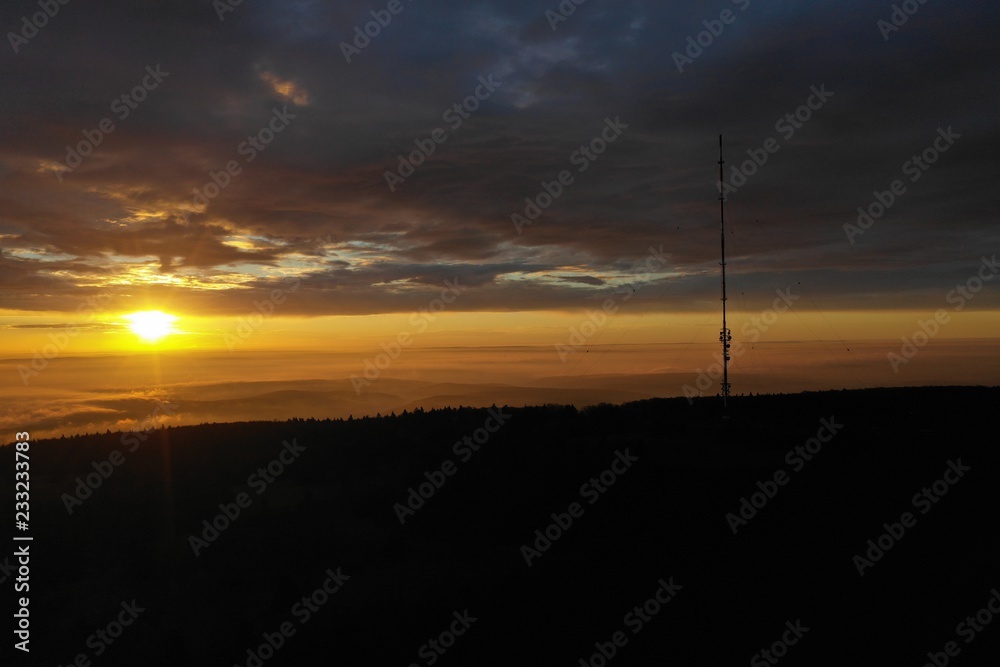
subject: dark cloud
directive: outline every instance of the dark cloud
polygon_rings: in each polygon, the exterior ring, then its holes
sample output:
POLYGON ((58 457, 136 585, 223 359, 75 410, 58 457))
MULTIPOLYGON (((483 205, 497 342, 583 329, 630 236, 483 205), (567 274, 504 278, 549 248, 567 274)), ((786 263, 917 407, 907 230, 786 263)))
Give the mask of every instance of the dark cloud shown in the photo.
MULTIPOLYGON (((990 147, 998 140, 995 115, 1000 56, 992 31, 1000 10, 978 2, 927 3, 886 41, 877 24, 892 7, 857 2, 781 3, 584 3, 553 31, 545 14, 559 3, 501 2, 410 4, 347 64, 340 46, 383 5, 359 2, 243 3, 220 19, 211 2, 69 3, 15 53, 8 40, 0 50, 4 103, 0 113, 0 282, 5 309, 71 311, 90 295, 111 294, 121 303, 156 300, 195 312, 238 313, 290 275, 301 279, 288 313, 325 314, 401 311, 424 306, 447 279, 469 287, 454 308, 472 310, 578 308, 637 278, 652 245, 671 258, 643 297, 657 310, 693 310, 712 303, 717 287, 717 135, 726 134, 726 175, 774 139, 780 147, 728 200, 733 268, 746 291, 761 295, 794 283, 808 284, 827 309, 933 306, 998 246, 990 147), (907 190, 853 245, 843 228, 898 178, 907 190), (673 56, 727 7, 737 18, 679 73, 673 56), (391 192, 385 176, 440 127, 447 139, 391 192), (915 182, 902 172, 904 163, 934 145, 940 127, 961 135, 915 182), (520 235, 510 218, 550 195, 563 169, 574 178, 520 235), (169 74, 124 116, 120 101, 157 65, 169 74), (629 126, 593 160, 581 161, 579 149, 600 137, 610 119, 629 126), (799 127, 781 122, 821 86, 833 94, 799 127), (71 172, 58 164, 88 135, 101 141, 71 172), (484 96, 480 78, 492 75, 500 87, 484 96), (460 114, 453 108, 470 100, 479 108, 460 114), (93 134, 109 118, 115 130, 93 134)), ((0 9, 0 26, 15 31, 36 4, 16 1, 0 9)), ((975 308, 996 307, 992 291, 975 300, 975 308)))
POLYGON ((556 276, 557 279, 562 281, 567 282, 598 286, 607 284, 606 282, 598 277, 590 276, 556 276))
POLYGON ((66 323, 36 323, 32 324, 14 324, 4 325, 3 328, 16 329, 50 329, 65 330, 67 329, 80 330, 110 331, 119 329, 121 326, 104 323, 84 323, 80 324, 66 323))

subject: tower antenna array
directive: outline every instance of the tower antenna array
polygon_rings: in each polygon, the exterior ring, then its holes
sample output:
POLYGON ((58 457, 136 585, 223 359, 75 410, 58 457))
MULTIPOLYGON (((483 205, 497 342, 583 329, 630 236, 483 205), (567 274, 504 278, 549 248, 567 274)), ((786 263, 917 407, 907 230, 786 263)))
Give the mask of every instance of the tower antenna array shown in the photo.
POLYGON ((721 290, 722 312, 722 326, 719 339, 722 346, 723 368, 723 376, 721 386, 723 409, 726 410, 731 387, 728 378, 728 364, 730 360, 730 352, 732 335, 727 325, 727 318, 726 309, 727 303, 726 284, 725 234, 724 211, 724 204, 725 200, 722 149, 723 137, 719 134, 719 192, 720 214, 721 250, 721 290))

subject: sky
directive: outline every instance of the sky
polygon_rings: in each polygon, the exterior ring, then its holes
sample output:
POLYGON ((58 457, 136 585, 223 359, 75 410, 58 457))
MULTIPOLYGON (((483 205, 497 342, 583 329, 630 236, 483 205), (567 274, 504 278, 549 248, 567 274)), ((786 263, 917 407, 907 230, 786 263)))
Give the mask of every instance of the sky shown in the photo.
MULTIPOLYGON (((719 188, 726 194, 727 254, 734 340, 750 343, 831 343, 829 355, 849 355, 849 340, 880 340, 877 385, 899 382, 888 356, 940 314, 930 346, 993 338, 998 321, 995 155, 1000 54, 994 35, 1000 9, 986 2, 644 2, 640 1, 368 2, 186 1, 16 2, 0 9, 0 248, 0 348, 15 386, 36 386, 17 369, 42 354, 48 372, 69 356, 257 351, 277 369, 277 351, 357 352, 353 364, 304 367, 302 376, 347 379, 393 342, 412 349, 535 346, 566 373, 565 359, 590 345, 706 345, 673 366, 653 352, 638 370, 693 374, 712 363, 709 344, 719 336, 719 188), (153 343, 136 337, 126 315, 150 309, 173 315, 173 334, 153 343), (719 134, 724 135, 724 182, 718 178, 719 134)), ((996 384, 997 367, 957 364, 917 376, 928 383, 996 384)), ((483 352, 482 382, 499 378, 496 352, 483 352)), ((845 374, 832 373, 820 384, 842 386, 845 374)))

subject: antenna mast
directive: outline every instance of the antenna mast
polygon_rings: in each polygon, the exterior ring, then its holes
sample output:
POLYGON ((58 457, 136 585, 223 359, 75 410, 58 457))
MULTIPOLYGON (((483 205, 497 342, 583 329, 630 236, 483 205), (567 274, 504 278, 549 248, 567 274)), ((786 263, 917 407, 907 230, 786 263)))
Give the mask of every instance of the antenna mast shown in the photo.
POLYGON ((722 312, 722 326, 719 339, 722 346, 723 368, 723 377, 721 385, 724 412, 726 410, 731 386, 728 380, 728 362, 730 361, 731 333, 727 326, 726 309, 727 302, 726 289, 725 231, 724 218, 724 204, 725 200, 722 147, 722 135, 719 134, 719 186, 721 249, 721 290, 722 312))

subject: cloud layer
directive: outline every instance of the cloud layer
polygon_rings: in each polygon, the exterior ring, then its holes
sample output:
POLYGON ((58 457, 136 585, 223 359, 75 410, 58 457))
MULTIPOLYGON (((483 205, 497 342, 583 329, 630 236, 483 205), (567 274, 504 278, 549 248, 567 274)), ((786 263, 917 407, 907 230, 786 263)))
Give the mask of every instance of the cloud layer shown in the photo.
MULTIPOLYGON (((734 185, 732 167, 754 172, 728 196, 731 266, 746 290, 764 294, 798 281, 826 308, 940 307, 945 292, 969 277, 997 247, 995 170, 985 149, 1000 139, 995 121, 1000 55, 991 29, 1000 10, 984 3, 931 1, 890 32, 892 6, 855 2, 784 3, 749 0, 716 3, 586 2, 559 21, 557 2, 405 3, 384 27, 372 23, 385 3, 284 2, 246 2, 221 13, 208 1, 68 3, 29 38, 22 18, 38 11, 36 3, 9 2, 0 13, 0 27, 9 32, 0 53, 4 102, 0 111, 0 293, 5 310, 74 311, 87 295, 110 294, 120 303, 158 303, 189 313, 243 314, 249 300, 296 277, 302 288, 283 313, 315 315, 397 312, 421 308, 451 279, 467 287, 455 310, 578 309, 639 278, 657 284, 655 309, 680 312, 715 306, 718 273, 717 136, 726 134, 726 179, 734 185), (844 230, 897 179, 906 190, 860 235, 844 230), (646 256, 662 246, 669 264, 644 274, 646 256), (511 214, 533 217, 532 200, 541 213, 529 225, 515 226, 511 214), (941 151, 939 127, 961 136, 941 151)), ((969 304, 978 309, 998 306, 994 289, 969 304)))

